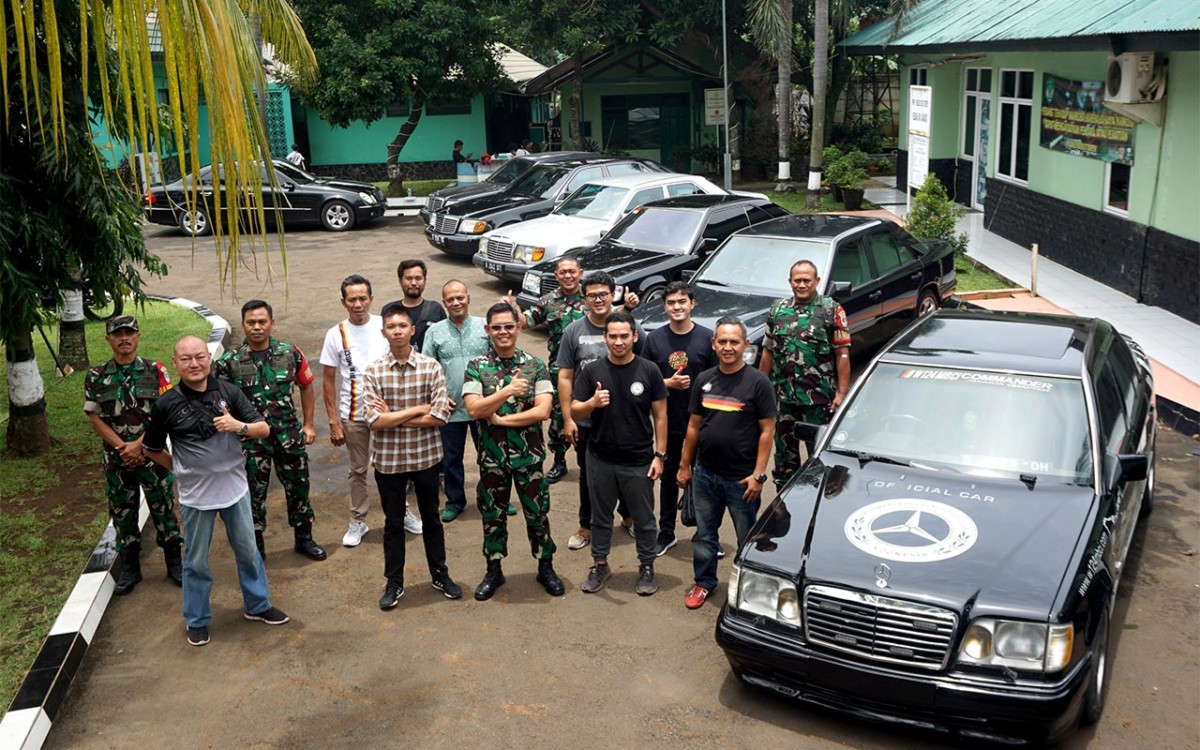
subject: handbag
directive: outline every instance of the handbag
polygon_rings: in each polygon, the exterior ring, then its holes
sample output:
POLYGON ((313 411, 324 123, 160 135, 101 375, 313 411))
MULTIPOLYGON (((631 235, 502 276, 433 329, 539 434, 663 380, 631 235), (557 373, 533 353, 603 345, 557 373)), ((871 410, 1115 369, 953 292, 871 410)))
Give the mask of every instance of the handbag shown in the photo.
POLYGON ((696 515, 692 488, 694 483, 689 482, 683 491, 678 504, 679 518, 682 525, 688 527, 696 527, 696 515))

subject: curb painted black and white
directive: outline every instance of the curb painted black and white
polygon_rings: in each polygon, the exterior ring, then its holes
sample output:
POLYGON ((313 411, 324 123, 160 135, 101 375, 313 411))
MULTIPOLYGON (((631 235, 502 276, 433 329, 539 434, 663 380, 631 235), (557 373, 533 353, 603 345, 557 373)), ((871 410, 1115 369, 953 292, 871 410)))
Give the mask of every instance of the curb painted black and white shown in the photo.
MULTIPOLYGON (((0 750, 38 750, 45 740, 80 667, 102 617, 112 597, 116 578, 120 573, 115 541, 115 531, 110 522, 99 541, 9 707, 0 722, 0 750)), ((182 298, 153 297, 194 311, 206 319, 212 327, 207 344, 213 358, 223 354, 233 335, 228 322, 205 306, 182 298)), ((150 516, 144 497, 139 508, 139 528, 143 527, 150 516)))

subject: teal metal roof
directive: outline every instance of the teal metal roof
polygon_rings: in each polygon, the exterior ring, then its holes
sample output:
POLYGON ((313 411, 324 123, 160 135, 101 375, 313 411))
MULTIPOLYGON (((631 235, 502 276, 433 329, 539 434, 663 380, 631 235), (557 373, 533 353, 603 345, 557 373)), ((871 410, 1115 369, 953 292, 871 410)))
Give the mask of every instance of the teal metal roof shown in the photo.
POLYGON ((907 13, 902 31, 889 42, 894 20, 880 22, 843 41, 840 46, 853 53, 918 51, 939 49, 990 48, 1018 49, 1028 42, 1057 42, 1066 43, 1093 40, 1097 48, 1108 37, 1139 34, 1184 35, 1185 47, 1200 47, 1200 0, 1003 0, 923 0, 907 13))

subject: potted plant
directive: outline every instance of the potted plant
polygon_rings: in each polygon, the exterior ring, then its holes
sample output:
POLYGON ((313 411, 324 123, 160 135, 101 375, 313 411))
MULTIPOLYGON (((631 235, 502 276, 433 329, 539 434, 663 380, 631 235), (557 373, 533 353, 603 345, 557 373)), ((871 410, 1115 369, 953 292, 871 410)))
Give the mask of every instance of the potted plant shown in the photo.
POLYGON ((869 177, 866 168, 870 162, 870 157, 863 152, 855 149, 842 156, 832 164, 828 180, 836 188, 840 188, 843 203, 846 210, 852 211, 861 210, 864 191, 859 185, 869 177))
POLYGON ((934 174, 929 173, 921 188, 914 196, 912 206, 906 218, 906 227, 913 236, 921 240, 941 240, 950 244, 954 249, 956 256, 964 255, 969 241, 968 234, 955 232, 957 221, 965 212, 965 208, 950 199, 943 184, 934 174))

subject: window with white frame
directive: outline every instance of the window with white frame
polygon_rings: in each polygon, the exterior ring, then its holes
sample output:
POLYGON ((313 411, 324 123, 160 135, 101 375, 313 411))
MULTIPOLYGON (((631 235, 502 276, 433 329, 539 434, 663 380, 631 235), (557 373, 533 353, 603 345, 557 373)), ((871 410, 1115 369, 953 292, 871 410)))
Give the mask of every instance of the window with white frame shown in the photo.
POLYGON ((923 86, 928 85, 928 67, 920 66, 922 67, 909 67, 909 86, 923 86))
POLYGON ((963 126, 960 153, 964 158, 974 159, 976 155, 978 131, 982 124, 980 118, 980 101, 990 97, 992 82, 992 70, 988 68, 966 68, 964 86, 963 126))
POLYGON ((1129 190, 1131 169, 1129 165, 1116 162, 1110 162, 1106 164, 1105 179, 1105 210, 1114 213, 1127 214, 1129 209, 1129 190))
POLYGON ((1031 70, 1000 70, 1000 105, 997 174, 1008 179, 1023 182, 1028 181, 1028 175, 1032 130, 1032 116, 1035 73, 1031 70))

